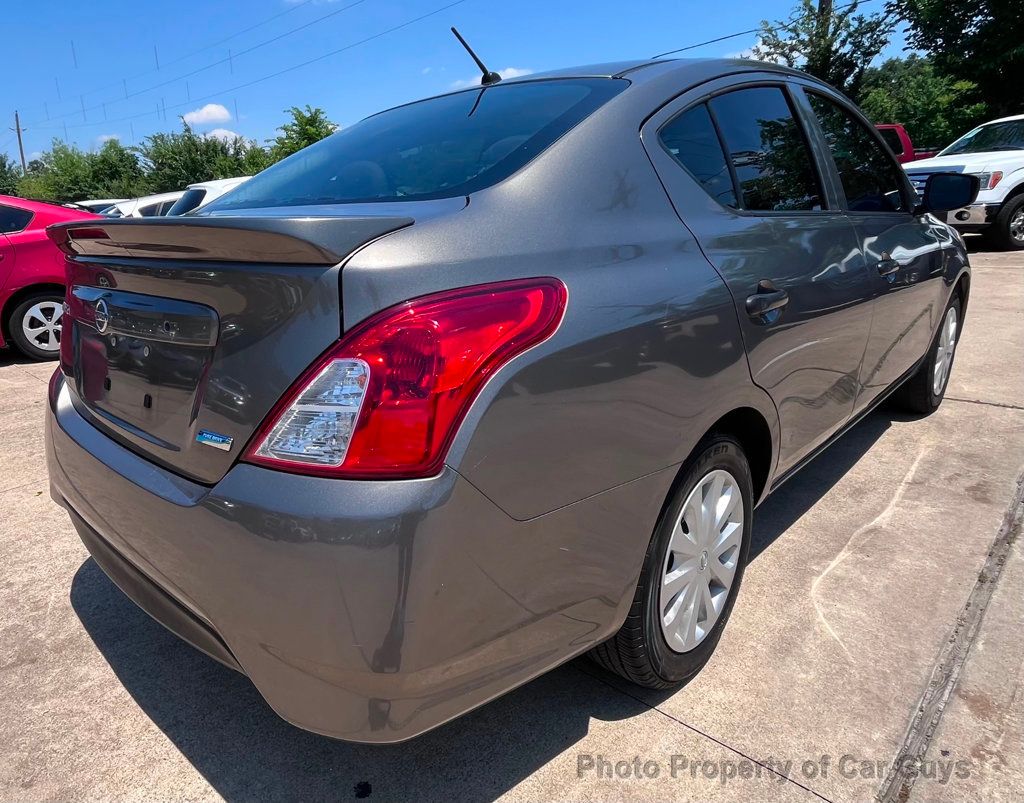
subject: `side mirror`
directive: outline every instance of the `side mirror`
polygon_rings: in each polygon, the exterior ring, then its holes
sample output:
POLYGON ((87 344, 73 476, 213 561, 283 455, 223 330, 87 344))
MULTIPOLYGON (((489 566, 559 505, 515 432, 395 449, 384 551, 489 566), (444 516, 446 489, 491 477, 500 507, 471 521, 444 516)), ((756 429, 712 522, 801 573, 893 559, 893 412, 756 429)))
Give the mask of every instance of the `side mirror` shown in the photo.
POLYGON ((980 188, 980 181, 977 176, 963 173, 932 173, 927 179, 918 212, 946 212, 966 207, 975 201, 980 188))

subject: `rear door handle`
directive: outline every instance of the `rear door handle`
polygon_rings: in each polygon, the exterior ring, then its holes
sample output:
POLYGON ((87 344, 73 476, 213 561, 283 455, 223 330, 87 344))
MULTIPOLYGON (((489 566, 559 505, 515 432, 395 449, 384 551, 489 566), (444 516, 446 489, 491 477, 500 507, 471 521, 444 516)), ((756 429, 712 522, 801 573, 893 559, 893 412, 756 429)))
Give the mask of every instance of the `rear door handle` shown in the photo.
POLYGON ((762 280, 757 287, 757 291, 746 299, 745 306, 748 315, 753 318, 761 318, 774 311, 780 310, 789 303, 789 293, 785 290, 778 290, 769 280, 762 280))
POLYGON ((890 257, 881 260, 876 263, 877 270, 880 276, 889 276, 897 272, 901 266, 899 262, 890 257))

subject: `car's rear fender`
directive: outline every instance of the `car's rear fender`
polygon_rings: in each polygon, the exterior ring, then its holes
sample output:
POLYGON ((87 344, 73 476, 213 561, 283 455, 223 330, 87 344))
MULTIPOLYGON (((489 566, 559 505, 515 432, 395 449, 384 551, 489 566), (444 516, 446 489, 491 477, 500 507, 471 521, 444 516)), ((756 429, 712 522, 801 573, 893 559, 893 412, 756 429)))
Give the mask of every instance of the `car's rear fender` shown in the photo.
POLYGON ((424 221, 365 246, 342 267, 344 330, 389 305, 453 287, 548 275, 562 280, 569 291, 563 323, 550 339, 516 358, 488 381, 463 422, 448 455, 448 462, 515 520, 527 520, 682 462, 707 430, 724 415, 741 406, 758 409, 777 434, 777 416, 768 398, 751 383, 731 295, 671 207, 636 133, 643 115, 633 108, 627 121, 616 112, 622 96, 582 123, 511 179, 474 195, 460 214, 424 221))

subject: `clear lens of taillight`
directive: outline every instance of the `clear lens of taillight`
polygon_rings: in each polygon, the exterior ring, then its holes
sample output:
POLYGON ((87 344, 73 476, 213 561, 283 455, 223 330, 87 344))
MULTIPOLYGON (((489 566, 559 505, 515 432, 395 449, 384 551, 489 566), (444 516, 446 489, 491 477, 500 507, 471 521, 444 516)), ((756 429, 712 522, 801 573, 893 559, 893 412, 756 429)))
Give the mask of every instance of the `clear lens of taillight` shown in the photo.
POLYGON ((304 464, 324 466, 340 466, 345 457, 365 394, 370 367, 360 359, 332 359, 313 379, 283 413, 255 451, 255 456, 275 460, 292 461, 304 464))
POLYGON ((429 476, 438 472, 460 422, 486 379, 511 359, 550 336, 560 324, 566 302, 566 287, 558 280, 545 278, 475 286, 428 296, 383 311, 349 333, 312 367, 274 410, 254 438, 243 459, 284 470, 335 477, 362 478, 408 478, 429 476))

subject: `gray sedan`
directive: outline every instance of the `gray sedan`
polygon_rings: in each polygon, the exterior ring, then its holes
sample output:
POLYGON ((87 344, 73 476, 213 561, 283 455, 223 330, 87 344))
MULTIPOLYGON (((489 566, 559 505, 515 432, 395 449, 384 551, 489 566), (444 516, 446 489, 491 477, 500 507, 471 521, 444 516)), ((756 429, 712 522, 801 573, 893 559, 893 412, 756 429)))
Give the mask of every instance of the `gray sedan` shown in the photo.
POLYGON ((278 714, 301 727, 346 740, 395 743, 431 729, 583 653, 643 687, 672 688, 695 675, 715 649, 741 585, 756 505, 891 393, 908 409, 927 414, 941 403, 968 303, 971 276, 962 240, 935 214, 971 203, 978 181, 970 176, 933 175, 920 203, 876 131, 842 95, 799 72, 747 61, 682 60, 595 65, 462 90, 379 113, 281 162, 192 216, 87 222, 50 229, 69 261, 60 369, 50 383, 46 438, 52 490, 100 567, 142 608, 198 649, 248 676, 278 714))

